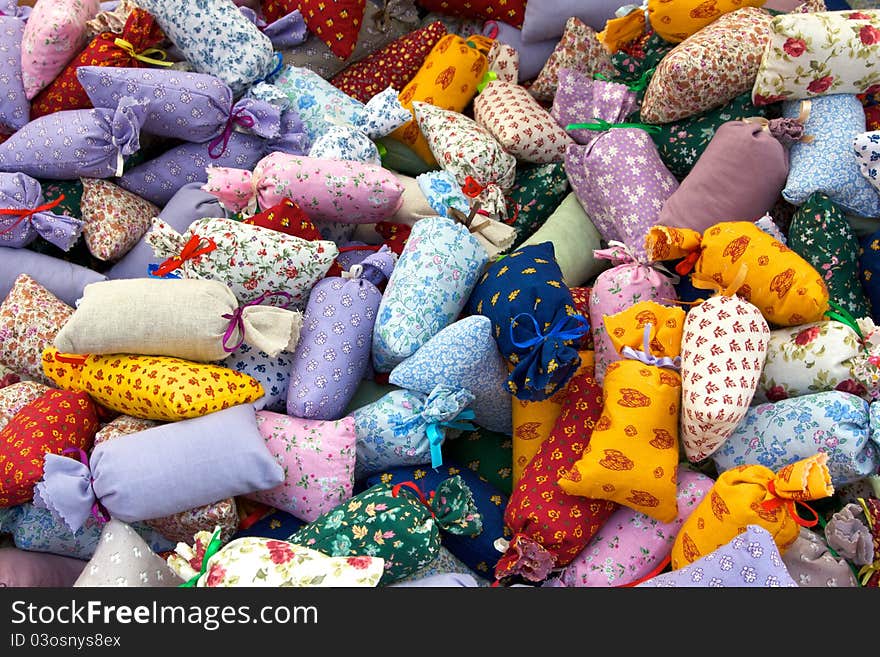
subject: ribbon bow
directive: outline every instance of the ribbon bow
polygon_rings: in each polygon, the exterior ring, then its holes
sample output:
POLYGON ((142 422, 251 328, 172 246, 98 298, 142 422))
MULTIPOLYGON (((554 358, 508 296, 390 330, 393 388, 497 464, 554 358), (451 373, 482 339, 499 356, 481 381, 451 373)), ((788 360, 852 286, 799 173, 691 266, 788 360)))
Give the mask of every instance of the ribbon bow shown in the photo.
MULTIPOLYGON (((625 85, 630 91, 635 91, 635 92, 644 90, 648 85, 649 81, 655 70, 655 68, 651 68, 644 71, 636 81, 625 85)), ((615 82, 601 73, 595 73, 593 78, 608 82, 615 82)))
POLYGON ((179 268, 185 262, 210 252, 218 248, 213 238, 202 238, 197 235, 193 234, 182 250, 180 255, 171 257, 162 262, 156 270, 150 274, 155 277, 162 277, 171 272, 179 268), (201 245, 203 239, 208 243, 204 246, 201 245))
POLYGON ((589 331, 589 321, 582 315, 578 314, 561 317, 550 329, 546 334, 542 333, 537 321, 530 313, 520 313, 511 320, 510 327, 510 337, 512 344, 521 349, 528 349, 549 339, 557 339, 565 341, 580 339, 589 331), (514 330, 520 317, 525 317, 531 320, 535 336, 523 342, 519 342, 515 339, 514 330), (567 323, 569 319, 575 319, 579 321, 579 326, 573 329, 563 330, 563 326, 567 323))
POLYGON ((494 71, 487 71, 481 81, 476 88, 478 92, 482 92, 489 83, 498 79, 498 74, 494 71))
POLYGON ((469 175, 465 179, 465 183, 461 188, 463 193, 470 198, 475 198, 481 194, 482 192, 486 190, 487 186, 482 185, 475 179, 469 175))
POLYGON ((287 307, 293 300, 290 294, 282 290, 266 292, 257 298, 239 306, 231 313, 223 314, 222 318, 230 320, 228 327, 224 334, 222 343, 224 351, 231 353, 235 351, 244 343, 245 331, 243 316, 244 309, 248 307, 259 305, 264 301, 274 296, 286 297, 287 301, 283 307, 287 307), (238 331, 238 340, 233 347, 227 346, 227 341, 238 331))
POLYGON ((281 52, 275 52, 273 57, 276 63, 272 70, 261 80, 264 82, 269 82, 275 75, 279 73, 283 66, 283 56, 281 52))
POLYGON ((767 489, 774 499, 766 500, 760 504, 762 508, 769 511, 773 511, 784 506, 791 518, 799 525, 803 527, 810 528, 816 526, 819 521, 818 513, 811 507, 805 503, 779 497, 776 491, 774 481, 770 480, 767 485, 767 489), (796 504, 803 506, 813 514, 814 518, 811 521, 798 516, 796 504))
POLYGON ((224 128, 221 134, 209 143, 208 152, 209 156, 213 159, 217 159, 221 157, 227 146, 232 133, 236 125, 245 128, 252 128, 255 124, 253 117, 242 114, 248 110, 244 107, 240 107, 231 113, 227 120, 224 128), (221 147, 217 153, 217 146, 221 147))
POLYGON ((138 54, 135 50, 133 44, 126 40, 121 38, 116 38, 114 44, 123 50, 132 58, 153 65, 163 67, 169 67, 173 66, 173 62, 166 61, 167 53, 159 48, 149 48, 138 54), (149 56, 152 55, 161 55, 161 58, 154 58, 149 56))
POLYGON ((178 586, 181 588, 190 588, 195 587, 198 581, 207 571, 207 566, 209 561, 215 554, 219 552, 222 546, 222 541, 220 537, 221 527, 216 527, 208 544, 206 547, 201 566, 200 571, 186 582, 178 586))
POLYGON ((595 131, 606 131, 611 129, 632 128, 641 129, 649 133, 659 133, 661 130, 660 126, 632 122, 612 123, 594 116, 592 123, 578 123, 568 124, 565 128, 566 131, 583 129, 595 131))
POLYGON ((476 430, 475 426, 468 421, 475 419, 475 412, 471 409, 464 409, 452 421, 432 422, 427 424, 427 433, 429 441, 432 462, 431 466, 434 470, 442 465, 442 455, 440 446, 444 438, 444 433, 440 427, 446 427, 461 430, 476 430))
POLYGON ((58 206, 65 198, 65 194, 60 194, 58 198, 31 209, 24 208, 14 209, 0 209, 0 215, 7 215, 18 216, 18 219, 11 225, 0 231, 0 235, 4 234, 11 231, 25 219, 37 213, 48 211, 58 206))
POLYGON ((416 492, 418 499, 429 511, 433 519, 436 518, 434 511, 430 504, 430 500, 432 500, 434 496, 434 491, 429 492, 429 498, 426 498, 425 495, 419 487, 413 481, 405 481, 393 486, 391 493, 393 498, 397 498, 402 487, 409 488, 416 492))
POLYGON ((76 447, 70 447, 61 451, 62 455, 70 453, 78 454, 80 461, 89 470, 89 484, 96 501, 92 504, 91 515, 100 523, 105 523, 111 519, 110 515, 98 500, 98 497, 94 489, 94 479, 91 475, 91 469, 87 454, 82 448, 76 447))
POLYGON ((677 356, 673 358, 667 357, 657 357, 652 354, 650 346, 650 334, 652 327, 652 323, 647 323, 644 328, 643 337, 643 351, 638 351, 626 345, 621 351, 621 355, 627 358, 639 361, 647 365, 663 368, 671 369, 678 372, 681 366, 681 357, 677 356))
POLYGON ((842 307, 830 299, 827 304, 831 306, 831 310, 827 310, 824 315, 832 319, 849 326, 859 337, 864 345, 865 336, 859 327, 857 321, 848 310, 842 307))

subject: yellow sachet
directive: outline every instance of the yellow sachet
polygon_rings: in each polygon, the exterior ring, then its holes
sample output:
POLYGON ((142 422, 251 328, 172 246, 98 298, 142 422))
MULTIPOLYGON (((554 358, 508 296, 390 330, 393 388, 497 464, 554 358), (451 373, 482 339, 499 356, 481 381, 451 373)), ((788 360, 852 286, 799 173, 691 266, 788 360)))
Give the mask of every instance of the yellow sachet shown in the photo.
MULTIPOLYGON (((488 60, 486 56, 494 41, 476 34, 467 40, 455 34, 447 34, 436 43, 416 75, 400 92, 399 99, 403 106, 413 113, 413 101, 420 101, 451 111, 462 112, 476 94, 478 85, 488 71, 488 60)), ((436 167, 437 163, 423 134, 420 130, 414 114, 412 119, 389 135, 408 146, 429 165, 436 167)))
POLYGON ((652 226, 645 241, 649 259, 656 261, 692 257, 694 278, 712 279, 723 289, 734 283, 745 265, 744 283, 736 290, 737 294, 757 307, 768 322, 779 327, 796 326, 821 320, 828 309, 828 289, 822 277, 809 262, 751 222, 734 221, 715 224, 700 236, 693 230, 660 226, 652 226))
POLYGON ((795 542, 799 535, 801 526, 816 525, 816 520, 802 519, 796 510, 795 503, 825 498, 834 493, 825 453, 818 454, 785 466, 776 473, 764 466, 756 464, 736 467, 722 473, 711 490, 683 524, 677 535, 672 549, 671 564, 673 569, 681 568, 712 552, 745 530, 747 525, 758 525, 769 530, 782 554, 795 542))
POLYGON ((262 385, 252 377, 221 366, 194 362, 176 358, 132 355, 88 355, 62 354, 54 347, 48 347, 42 353, 43 372, 60 388, 73 391, 85 391, 98 403, 109 409, 138 418, 162 421, 174 421, 198 417, 240 404, 254 402, 265 394, 262 385))
POLYGON ((679 460, 678 428, 681 393, 681 379, 675 367, 675 359, 679 356, 685 315, 681 308, 663 306, 651 300, 635 304, 621 313, 605 317, 605 326, 615 348, 625 359, 609 364, 603 383, 604 406, 591 439, 582 456, 558 483, 565 492, 590 498, 611 500, 645 514, 661 522, 672 522, 677 516, 677 468, 679 460), (633 352, 641 352, 641 359, 633 358, 633 352))

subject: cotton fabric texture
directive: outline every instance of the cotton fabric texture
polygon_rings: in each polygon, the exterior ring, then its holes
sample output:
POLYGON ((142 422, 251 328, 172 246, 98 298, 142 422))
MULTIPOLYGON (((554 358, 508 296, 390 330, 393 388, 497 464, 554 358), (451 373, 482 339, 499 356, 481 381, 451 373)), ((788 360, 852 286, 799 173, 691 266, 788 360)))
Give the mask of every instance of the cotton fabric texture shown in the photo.
POLYGON ((681 42, 660 61, 647 87, 641 109, 641 118, 650 123, 666 123, 697 115, 725 104, 752 88, 770 35, 772 16, 765 10, 750 5, 724 14, 681 42))
POLYGON ((224 360, 234 348, 235 340, 240 339, 273 357, 284 351, 291 351, 297 343, 302 322, 300 313, 269 305, 258 305, 241 308, 230 289, 219 281, 190 279, 169 279, 151 280, 144 278, 102 282, 87 286, 73 315, 55 338, 54 345, 62 352, 85 354, 113 354, 117 353, 175 357, 187 360, 206 362, 224 360), (234 313, 240 309, 241 324, 237 325, 234 313), (152 319, 148 325, 143 322, 143 312, 152 319))

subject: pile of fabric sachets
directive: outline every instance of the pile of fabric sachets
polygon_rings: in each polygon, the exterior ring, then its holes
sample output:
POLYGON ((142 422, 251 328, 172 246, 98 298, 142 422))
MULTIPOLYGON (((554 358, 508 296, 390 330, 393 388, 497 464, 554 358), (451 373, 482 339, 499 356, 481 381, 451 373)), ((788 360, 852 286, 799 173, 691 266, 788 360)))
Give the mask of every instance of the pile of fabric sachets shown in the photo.
POLYGON ((880 8, 818 0, 657 0, 622 8, 617 0, 39 0, 0 0, 0 584, 21 587, 398 587, 880 587, 880 327, 880 8))

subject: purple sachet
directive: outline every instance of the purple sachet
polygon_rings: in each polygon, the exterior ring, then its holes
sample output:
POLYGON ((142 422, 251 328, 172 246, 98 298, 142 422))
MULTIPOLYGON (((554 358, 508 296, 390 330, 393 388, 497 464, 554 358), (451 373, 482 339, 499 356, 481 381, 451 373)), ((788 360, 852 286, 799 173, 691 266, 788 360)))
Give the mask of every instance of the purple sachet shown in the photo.
POLYGON ((7 15, 0 15, 0 131, 12 133, 25 126, 29 122, 30 103, 26 96, 22 76, 21 45, 25 24, 23 20, 7 15))
POLYGON ((82 295, 84 287, 90 283, 106 280, 107 277, 91 269, 50 256, 25 249, 14 249, 0 246, 0 299, 5 299, 20 274, 27 274, 68 306, 74 307, 77 301, 82 295))
POLYGON ((163 517, 233 496, 273 488, 284 482, 284 471, 267 448, 256 424, 256 412, 251 404, 241 404, 200 417, 162 425, 99 444, 88 459, 46 454, 43 478, 35 488, 34 505, 49 509, 75 533, 91 514, 104 518, 111 517, 127 522, 163 517))
POLYGON ((246 169, 253 169, 262 158, 272 152, 281 152, 293 155, 305 155, 309 148, 309 140, 303 129, 302 123, 295 110, 289 109, 282 112, 280 134, 273 138, 265 139, 256 135, 232 131, 229 135, 229 140, 219 157, 211 157, 217 154, 217 149, 211 149, 210 143, 183 144, 173 148, 154 159, 133 168, 120 177, 117 182, 120 186, 157 205, 164 206, 182 185, 190 183, 205 183, 209 180, 205 168, 212 166, 246 169))
POLYGON ((373 329, 382 295, 381 290, 393 271, 397 257, 386 245, 378 251, 370 255, 339 277, 327 277, 318 282, 312 289, 304 315, 299 341, 294 352, 287 398, 287 414, 305 419, 334 420, 342 417, 359 384, 366 374, 370 361, 373 329))
MULTIPOLYGON (((563 129, 567 129, 568 125, 589 123, 599 120, 615 123, 625 122, 638 106, 636 93, 623 84, 596 79, 582 72, 568 68, 561 68, 558 73, 558 84, 551 110, 551 115, 563 129)), ((566 131, 577 143, 587 145, 599 137, 600 131, 585 129, 572 129, 566 131)))
POLYGON ((276 137, 280 130, 280 109, 268 103, 247 98, 234 103, 233 93, 227 84, 217 77, 206 74, 148 68, 125 68, 84 66, 77 69, 77 77, 95 107, 115 108, 123 96, 133 97, 147 105, 147 113, 141 131, 157 136, 181 139, 188 142, 199 143, 215 140, 214 154, 221 152, 228 131, 239 129, 266 138, 276 137))
POLYGON ((52 213, 51 209, 57 206, 63 199, 63 195, 47 202, 43 197, 40 183, 26 174, 20 173, 0 173, 0 246, 19 248, 26 246, 40 236, 64 251, 70 250, 82 232, 83 220, 52 213))
POLYGON ((42 179, 67 180, 86 177, 103 179, 121 175, 125 157, 133 154, 140 149, 140 128, 146 116, 146 106, 129 97, 122 97, 116 109, 99 108, 84 110, 70 110, 57 112, 32 120, 0 146, 0 172, 23 173, 42 179))
POLYGON ((286 50, 302 44, 308 36, 306 24, 299 10, 295 10, 269 24, 250 7, 242 6, 240 10, 243 15, 256 25, 261 32, 270 39, 273 47, 277 50, 286 50))

